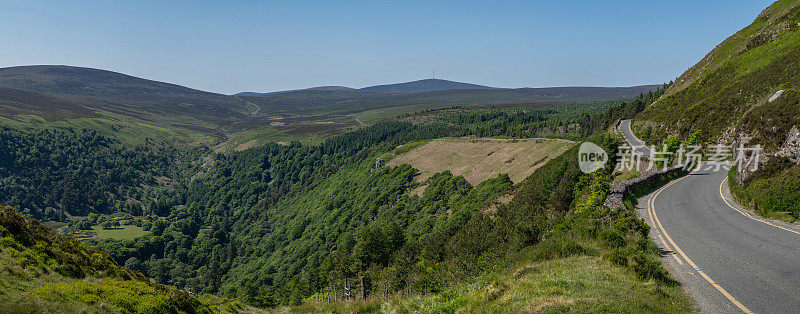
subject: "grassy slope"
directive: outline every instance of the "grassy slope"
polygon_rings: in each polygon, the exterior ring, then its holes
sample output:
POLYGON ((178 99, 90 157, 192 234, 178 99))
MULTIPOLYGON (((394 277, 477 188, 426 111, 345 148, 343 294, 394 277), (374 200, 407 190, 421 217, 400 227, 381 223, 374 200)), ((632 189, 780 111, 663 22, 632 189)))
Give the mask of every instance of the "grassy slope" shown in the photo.
POLYGON ((200 141, 213 142, 214 135, 200 131, 182 128, 178 128, 155 124, 124 116, 120 116, 105 112, 98 112, 96 117, 88 117, 70 118, 61 120, 49 121, 38 115, 18 115, 10 118, 0 117, 0 125, 20 130, 33 130, 66 128, 77 129, 92 129, 105 136, 117 139, 128 145, 141 145, 145 143, 145 139, 191 141, 200 141))
POLYGON ((800 86, 800 31, 800 0, 781 0, 764 10, 752 24, 733 35, 715 48, 702 60, 683 74, 659 101, 646 109, 633 123, 638 135, 644 133, 645 139, 657 142, 673 134, 685 135, 694 129, 702 131, 703 139, 710 141, 722 139, 726 132, 730 134, 742 133, 756 136, 757 142, 774 147, 786 139, 786 131, 794 124, 800 123, 797 116, 797 97, 790 97, 800 86), (768 99, 777 91, 782 89, 791 91, 783 97, 793 101, 767 103, 768 99), (772 126, 779 127, 784 133, 776 138, 766 136, 772 126), (651 127, 653 132, 641 132, 647 127, 651 127), (781 116, 787 110, 796 114, 781 116), (760 115, 765 113, 771 115, 762 120, 760 115), (756 119, 767 123, 754 123, 756 119))
POLYGON ((179 139, 187 141, 208 140, 215 136, 220 138, 219 129, 234 129, 233 123, 246 119, 253 106, 233 97, 200 91, 172 84, 147 80, 103 70, 62 66, 30 66, 0 69, 0 120, 0 124, 20 129, 69 127, 94 129, 102 134, 115 137, 129 144, 140 144, 145 138, 158 139, 179 139))
POLYGON ((177 85, 143 79, 104 70, 65 66, 26 66, 0 69, 0 86, 48 94, 87 108, 96 109, 146 118, 158 119, 165 115, 176 116, 187 115, 201 120, 219 124, 249 113, 248 105, 242 101, 230 96, 196 90, 177 85))
POLYGON ((465 311, 470 312, 562 312, 566 311, 583 312, 663 312, 682 313, 694 311, 694 305, 684 294, 680 287, 659 285, 652 281, 641 281, 629 270, 615 265, 597 256, 576 255, 552 260, 522 262, 518 265, 480 276, 469 282, 440 294, 406 297, 399 295, 384 301, 371 299, 364 301, 327 303, 311 302, 290 310, 300 312, 353 312, 368 311, 433 313, 465 311))
POLYGON ((755 177, 748 180, 743 184, 737 184, 735 169, 730 172, 729 177, 729 182, 731 190, 736 197, 738 202, 748 207, 758 214, 765 217, 770 218, 793 222, 800 220, 800 187, 797 182, 800 182, 800 167, 793 167, 786 169, 780 169, 773 172, 761 173, 757 173, 755 177))
POLYGON ((117 228, 111 229, 105 229, 100 226, 93 226, 92 228, 96 233, 96 237, 99 239, 110 239, 125 240, 129 240, 148 234, 148 232, 143 230, 142 227, 131 225, 126 225, 117 228))
POLYGON ((72 238, 59 235, 33 219, 25 218, 9 207, 1 206, 0 214, 0 302, 20 312, 202 312, 209 312, 224 309, 236 309, 240 306, 225 300, 215 300, 219 305, 212 305, 192 295, 164 286, 151 283, 140 274, 118 266, 106 252, 84 246, 72 238))
POLYGON ((771 156, 787 142, 790 130, 800 125, 800 39, 800 0, 782 0, 776 2, 761 13, 753 23, 727 39, 713 50, 703 59, 680 77, 661 100, 648 108, 634 120, 634 130, 648 142, 657 143, 672 135, 687 137, 690 132, 699 131, 702 139, 707 142, 732 142, 742 137, 750 137, 749 145, 761 144, 769 158, 768 164, 749 178, 741 182, 732 177, 731 186, 735 196, 744 204, 762 215, 791 221, 800 218, 800 209, 796 205, 800 200, 800 189, 794 188, 795 184, 783 185, 796 180, 798 167, 785 160, 771 156), (783 96, 771 102, 767 101, 779 90, 785 90, 783 96))

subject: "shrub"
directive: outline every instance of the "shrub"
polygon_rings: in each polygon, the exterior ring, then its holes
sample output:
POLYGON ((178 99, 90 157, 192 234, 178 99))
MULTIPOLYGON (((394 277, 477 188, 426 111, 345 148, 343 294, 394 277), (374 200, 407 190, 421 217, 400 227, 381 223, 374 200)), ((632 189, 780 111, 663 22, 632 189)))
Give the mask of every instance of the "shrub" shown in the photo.
POLYGON ((628 257, 631 253, 629 249, 620 247, 612 250, 608 256, 608 259, 613 263, 620 266, 624 267, 628 266, 628 257))
POLYGON ((660 259, 656 256, 639 251, 632 255, 633 268, 637 275, 642 279, 651 279, 661 283, 674 284, 674 280, 670 276, 667 270, 663 266, 660 259))
POLYGON ((602 231, 600 235, 600 242, 603 246, 611 248, 617 248, 621 247, 625 245, 625 240, 622 235, 617 229, 613 228, 609 228, 602 231))

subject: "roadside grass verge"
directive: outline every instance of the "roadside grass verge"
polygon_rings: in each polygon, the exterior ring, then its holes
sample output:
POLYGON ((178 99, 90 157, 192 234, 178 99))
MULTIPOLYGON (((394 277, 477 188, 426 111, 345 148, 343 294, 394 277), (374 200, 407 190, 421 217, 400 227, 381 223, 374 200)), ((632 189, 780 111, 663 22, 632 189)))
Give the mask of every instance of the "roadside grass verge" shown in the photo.
POLYGON ((736 168, 730 170, 728 183, 731 193, 739 204, 765 218, 776 219, 788 222, 795 222, 800 220, 800 183, 800 167, 782 163, 773 163, 768 165, 748 179, 742 184, 738 184, 736 177, 736 168))

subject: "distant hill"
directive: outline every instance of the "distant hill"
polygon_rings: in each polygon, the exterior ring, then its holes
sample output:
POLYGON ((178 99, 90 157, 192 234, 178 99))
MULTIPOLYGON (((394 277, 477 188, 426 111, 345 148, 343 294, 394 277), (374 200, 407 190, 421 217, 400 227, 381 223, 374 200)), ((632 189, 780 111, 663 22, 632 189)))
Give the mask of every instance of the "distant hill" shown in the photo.
POLYGON ((330 129, 326 134, 333 134, 359 123, 347 115, 367 110, 394 107, 388 116, 445 106, 464 105, 507 105, 536 106, 612 100, 637 96, 641 93, 657 89, 656 85, 629 87, 569 87, 504 89, 437 79, 430 79, 404 83, 374 86, 358 89, 340 86, 322 86, 302 90, 263 94, 246 93, 235 96, 217 94, 99 69, 54 65, 42 65, 0 68, 0 123, 20 128, 62 126, 93 129, 131 144, 141 143, 148 139, 177 139, 215 143, 229 139, 229 134, 242 133, 271 126, 286 126, 279 131, 292 135, 330 129))
POLYGON ((35 65, 4 68, 0 68, 0 85, 14 88, 54 94, 92 96, 114 98, 125 96, 127 98, 132 97, 136 98, 149 97, 156 95, 215 95, 210 93, 192 89, 178 85, 139 78, 115 72, 97 69, 57 65, 35 65))
POLYGON ((661 85, 645 85, 630 87, 568 87, 505 89, 466 89, 444 90, 416 93, 388 93, 360 90, 335 91, 319 90, 305 90, 275 94, 241 97, 262 107, 262 113, 267 114, 273 113, 318 114, 330 112, 354 112, 378 108, 415 105, 445 106, 458 105, 553 105, 583 102, 603 101, 634 97, 646 92, 655 90, 661 85))
POLYGON ((305 91, 312 91, 316 90, 331 91, 340 91, 357 90, 349 87, 341 86, 318 86, 320 87, 315 87, 303 89, 291 90, 272 92, 261 93, 257 92, 241 92, 233 95, 236 96, 255 96, 277 94, 290 92, 305 91))
MULTIPOLYGON (((504 91, 508 94, 528 95, 530 99, 525 102, 534 102, 540 100, 548 100, 563 99, 568 101, 573 100, 609 100, 637 96, 641 93, 654 90, 660 85, 647 85, 628 87, 558 87, 536 88, 520 88, 512 89, 491 87, 480 85, 437 79, 425 79, 410 82, 372 86, 358 89, 341 86, 324 86, 305 89, 283 91, 266 93, 248 92, 239 93, 234 96, 263 96, 310 91, 351 91, 353 95, 360 95, 365 96, 370 94, 359 94, 358 92, 393 94, 411 94, 446 91, 463 90, 470 90, 470 92, 463 91, 462 93, 476 93, 473 91, 504 91)), ((342 96, 337 93, 329 93, 333 95, 342 96)))
POLYGON ((379 85, 357 89, 343 86, 323 86, 297 90, 283 91, 266 93, 244 92, 236 94, 236 96, 254 96, 310 90, 340 91, 345 90, 357 90, 369 92, 388 93, 416 93, 436 91, 447 90, 472 89, 495 89, 492 87, 439 79, 424 79, 415 81, 402 83, 379 85))
POLYGON ((307 90, 328 90, 333 91, 352 90, 356 90, 353 88, 342 86, 321 86, 319 87, 314 87, 306 89, 307 90))
POLYGON ((128 112, 147 111, 154 113, 201 115, 207 118, 224 119, 246 114, 245 104, 229 96, 201 91, 177 85, 149 80, 104 70, 67 66, 59 66, 41 65, 4 68, 0 69, 0 87, 32 91, 54 95, 98 109, 104 109, 124 114, 128 112))
POLYGON ((473 84, 437 79, 424 79, 424 80, 402 83, 372 86, 360 89, 360 90, 372 92, 397 93, 416 93, 437 91, 446 90, 471 89, 495 89, 491 87, 473 84))
POLYGON ((231 129, 233 124, 248 118, 255 107, 235 97, 192 89, 178 85, 139 78, 115 72, 81 67, 40 65, 4 68, 0 69, 0 117, 8 119, 4 124, 15 124, 25 127, 32 127, 63 123, 80 128, 91 128, 131 142, 139 142, 146 138, 157 138, 168 139, 177 137, 191 140, 205 138, 212 134, 219 134, 221 129, 231 129))

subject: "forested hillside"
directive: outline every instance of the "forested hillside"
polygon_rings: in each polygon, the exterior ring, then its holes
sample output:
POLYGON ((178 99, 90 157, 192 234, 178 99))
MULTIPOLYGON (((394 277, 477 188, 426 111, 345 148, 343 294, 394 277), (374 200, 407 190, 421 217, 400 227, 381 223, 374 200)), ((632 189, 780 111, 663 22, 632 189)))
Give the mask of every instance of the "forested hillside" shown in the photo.
MULTIPOLYGON (((477 213, 445 232, 435 232, 423 241, 416 243, 408 238, 404 246, 386 262, 375 262, 360 274, 360 267, 308 274, 299 281, 305 285, 317 282, 322 291, 306 299, 306 304, 296 309, 303 311, 460 311, 526 311, 536 305, 539 310, 567 311, 588 311, 603 309, 613 312, 637 311, 648 308, 669 311, 691 311, 693 306, 660 263, 657 249, 647 236, 649 229, 633 210, 623 208, 614 210, 601 206, 609 188, 609 168, 590 174, 582 174, 577 165, 577 146, 537 170, 521 185, 510 204, 499 206, 495 213, 477 213), (608 288, 625 283, 624 292, 608 288), (361 294, 368 294, 369 300, 352 302, 362 298, 361 294)), ((619 141, 611 137, 595 136, 590 141, 601 144, 613 154, 619 141)), ((364 233, 363 238, 383 238, 391 244, 391 227, 364 233)), ((334 261, 348 265, 361 265, 368 258, 343 254, 334 261)))
POLYGON ((165 197, 164 192, 174 188, 201 154, 208 153, 201 149, 155 143, 147 143, 138 147, 126 147, 117 140, 103 136, 92 130, 49 129, 26 132, 2 127, 0 131, 0 202, 13 206, 30 217, 47 220, 64 221, 68 215, 85 215, 92 213, 128 212, 133 215, 165 215, 156 204, 165 197))
POLYGON ((86 247, 75 239, 59 235, 32 219, 24 217, 8 206, 0 206, 0 301, 7 311, 18 312, 128 312, 203 313, 216 311, 242 309, 241 305, 216 299, 213 305, 186 292, 153 283, 137 272, 118 266, 107 253, 94 248, 86 247))
MULTIPOLYGON (((229 155, 217 155, 207 148, 189 146, 178 141, 152 140, 146 137, 140 145, 129 145, 90 129, 54 128, 22 130, 7 128, 0 129, 0 201, 15 207, 28 216, 43 220, 64 221, 70 216, 84 216, 90 213, 102 214, 125 213, 134 216, 168 216, 176 204, 187 204, 187 190, 195 183, 189 183, 212 166, 216 172, 226 167, 227 174, 243 175, 231 169, 231 162, 251 164, 264 162, 263 168, 251 177, 264 182, 258 188, 269 192, 262 197, 260 189, 248 195, 269 206, 292 189, 299 189, 330 175, 361 150, 382 143, 402 144, 413 140, 466 135, 512 137, 554 136, 577 139, 587 135, 619 118, 617 114, 601 121, 591 121, 607 115, 592 115, 605 110, 619 111, 632 106, 637 107, 661 94, 659 90, 642 95, 634 100, 538 108, 488 108, 456 107, 443 110, 426 111, 403 118, 413 123, 388 123, 334 137, 319 145, 301 145, 297 142, 287 146, 271 144, 252 152, 229 155), (206 158, 218 159, 210 164, 206 158)), ((375 151, 388 148, 370 148, 375 151)), ((199 196, 197 202, 205 203, 199 196)))
POLYGON ((176 142, 145 139, 140 145, 128 145, 90 130, 76 131, 70 128, 2 129, 0 168, 4 201, 33 217, 48 221, 66 234, 91 235, 85 242, 109 252, 117 262, 158 282, 199 293, 212 293, 233 297, 253 305, 270 306, 305 303, 310 299, 344 300, 362 296, 438 293, 485 272, 499 262, 508 263, 522 250, 541 243, 556 225, 566 220, 580 196, 574 191, 581 179, 574 162, 575 149, 537 169, 532 178, 516 186, 504 174, 474 185, 447 171, 435 174, 422 183, 414 180, 418 172, 408 165, 386 166, 385 161, 402 152, 402 144, 451 136, 525 137, 548 133, 578 139, 606 130, 617 119, 628 118, 661 93, 660 89, 630 100, 537 109, 456 107, 441 111, 426 111, 393 121, 381 122, 329 138, 318 144, 272 143, 238 152, 215 152, 200 145, 195 147, 176 142), (497 197, 515 195, 510 205, 497 201, 497 197), (410 192, 421 184, 427 185, 421 196, 410 192), (490 133, 482 124, 497 126, 490 133), (134 235, 112 236, 130 230, 134 235))
MULTIPOLYGON (((496 197, 509 192, 513 186, 506 175, 472 186, 461 177, 454 177, 446 172, 435 175, 423 183, 428 185, 421 197, 407 193, 415 184, 412 179, 416 171, 407 166, 389 168, 376 161, 379 156, 388 157, 399 144, 438 137, 470 134, 470 130, 447 124, 429 123, 385 122, 332 138, 317 146, 272 144, 238 153, 217 155, 212 169, 187 185, 185 196, 172 198, 170 215, 153 222, 150 234, 132 241, 107 240, 94 243, 112 253, 118 261, 161 282, 198 291, 237 296, 257 305, 295 304, 316 293, 338 289, 337 296, 342 297, 343 285, 352 289, 358 279, 365 276, 370 283, 383 282, 394 291, 406 287, 416 293, 432 292, 479 272, 494 258, 536 243, 547 224, 555 223, 569 211, 578 168, 567 171, 573 152, 549 163, 522 186, 534 185, 536 192, 518 194, 513 207, 498 210, 497 216, 513 215, 504 226, 494 226, 494 220, 476 214, 496 197), (552 181, 540 180, 549 175, 552 181)), ((587 129, 604 130, 628 111, 619 108, 638 108, 647 96, 642 96, 601 113, 574 120, 587 122, 587 129)))
MULTIPOLYGON (((432 219, 438 211, 433 208, 426 215, 416 214, 422 206, 401 197, 411 184, 414 171, 409 167, 373 169, 376 155, 404 142, 450 135, 452 131, 441 127, 418 127, 408 123, 393 122, 381 124, 333 138, 318 146, 282 145, 274 144, 229 156, 219 155, 212 172, 189 184, 185 198, 178 198, 169 217, 154 224, 152 234, 131 242, 108 242, 100 244, 127 265, 163 282, 207 292, 215 292, 222 287, 226 293, 244 293, 244 282, 257 283, 264 289, 285 289, 277 292, 267 290, 258 295, 273 295, 280 302, 286 302, 293 293, 288 282, 299 279, 300 271, 320 266, 333 246, 352 249, 356 233, 374 220, 399 221, 404 227, 419 219, 432 219), (243 275, 225 275, 234 271, 243 275)), ((465 194, 473 188, 460 177, 460 193, 465 194)), ((417 232, 426 232, 425 222, 417 232)))

